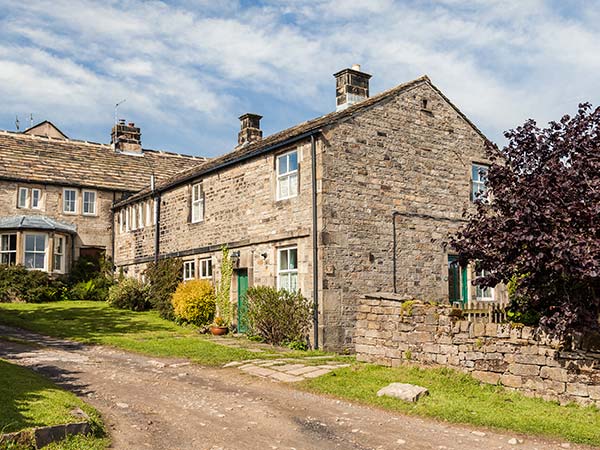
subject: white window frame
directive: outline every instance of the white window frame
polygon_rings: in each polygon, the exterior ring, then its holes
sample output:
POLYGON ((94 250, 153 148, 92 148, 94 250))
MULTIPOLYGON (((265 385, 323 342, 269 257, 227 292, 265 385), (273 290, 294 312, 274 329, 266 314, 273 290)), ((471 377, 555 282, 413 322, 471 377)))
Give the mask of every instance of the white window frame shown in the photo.
POLYGON ((183 279, 184 281, 188 281, 196 278, 195 269, 195 265, 196 261, 194 260, 190 260, 188 261, 184 261, 183 264, 183 279))
POLYGON ((277 200, 283 200, 297 197, 299 192, 299 173, 300 153, 297 149, 276 156, 276 177, 277 175, 276 196, 277 200), (291 154, 296 154, 296 169, 292 170, 289 170, 289 159, 291 154), (280 165, 285 158, 286 162, 286 167, 287 171, 283 173, 280 173, 280 165), (287 183, 288 194, 285 196, 281 194, 281 191, 283 183, 287 183), (295 185, 295 192, 292 192, 291 186, 295 185), (291 180, 295 178, 295 184, 291 180))
POLYGON ((153 225, 156 225, 157 221, 157 199, 153 199, 152 204, 153 211, 152 212, 152 221, 153 225))
MULTIPOLYGON (((16 262, 17 247, 17 233, 4 233, 0 235, 0 264, 2 264, 2 255, 9 255, 8 259, 10 260, 10 255, 14 253, 14 264, 18 263, 16 262), (15 237, 15 246, 13 250, 10 249, 10 239, 11 235, 15 237), (4 238, 8 244, 7 249, 3 249, 2 245, 4 238)), ((10 263, 7 265, 11 265, 10 263)))
POLYGON ((125 222, 125 228, 126 232, 129 232, 130 230, 130 220, 129 209, 127 206, 124 210, 125 222))
POLYGON ((138 226, 137 225, 137 213, 135 205, 133 205, 128 209, 130 210, 131 222, 131 230, 137 230, 138 226))
POLYGON ((202 183, 196 183, 192 185, 191 198, 191 223, 197 223, 204 221, 204 193, 202 183))
MULTIPOLYGON (((90 216, 96 216, 97 214, 97 192, 93 190, 83 190, 82 193, 82 211, 83 215, 90 216), (92 194, 94 199, 93 203, 91 203, 93 207, 93 211, 87 211, 86 213, 86 199, 85 201, 86 194, 92 194)), ((88 206, 90 203, 88 202, 87 202, 88 206)))
MULTIPOLYGON (((282 282, 283 278, 288 278, 291 282, 292 275, 296 274, 296 290, 299 290, 298 284, 298 268, 299 264, 298 257, 298 247, 294 245, 280 248, 277 249, 277 289, 287 289, 282 282), (289 255, 292 250, 296 250, 296 267, 291 269, 290 268, 290 259, 289 255), (288 266, 286 269, 282 269, 280 266, 282 259, 281 254, 287 251, 287 256, 288 266)), ((290 285, 289 281, 287 284, 290 285)))
POLYGON ((66 240, 65 236, 59 235, 54 235, 53 256, 53 272, 64 273, 65 271, 65 254, 66 240), (59 267, 56 267, 56 261, 57 255, 60 259, 59 267), (59 246, 58 245, 59 242, 62 242, 62 250, 60 253, 58 250, 59 246))
POLYGON ((200 268, 199 278, 202 279, 212 279, 212 258, 202 258, 204 259, 200 259, 199 264, 200 268))
POLYGON ((138 219, 138 228, 142 229, 142 227, 143 229, 145 224, 144 219, 144 206, 142 202, 141 202, 137 205, 138 219))
POLYGON ((27 209, 29 206, 29 189, 25 187, 19 187, 18 192, 17 207, 20 209, 27 209), (22 200, 22 197, 21 193, 24 192, 25 194, 24 198, 24 202, 20 201, 22 200))
POLYGON ((31 208, 34 209, 41 209, 42 207, 42 192, 40 189, 36 188, 32 188, 31 191, 31 208), (35 193, 37 193, 37 204, 34 204, 35 193))
POLYGON ((64 188, 63 191, 63 213, 66 214, 77 214, 77 208, 78 194, 77 189, 68 188, 64 188), (67 192, 74 192, 74 196, 73 205, 74 210, 73 211, 69 210, 68 211, 66 207, 67 205, 67 192))
MULTIPOLYGON (((494 288, 490 287, 483 288, 479 286, 475 286, 475 290, 476 300, 478 301, 491 302, 495 301, 494 288)), ((485 276, 488 271, 484 270, 479 271, 475 272, 476 278, 485 276)))
POLYGON ((481 174, 482 168, 487 173, 489 169, 489 166, 481 163, 472 163, 471 168, 471 201, 482 200, 486 200, 487 193, 486 180, 481 178, 481 174), (476 195, 481 192, 485 195, 476 195))
POLYGON ((124 230, 124 217, 122 208, 119 212, 118 218, 119 226, 119 233, 122 234, 123 234, 124 230))
POLYGON ((152 217, 153 216, 152 211, 151 204, 151 200, 149 200, 145 202, 146 214, 146 224, 147 226, 151 226, 153 222, 152 217))
POLYGON ((23 238, 23 263, 28 270, 37 270, 48 271, 48 235, 44 233, 24 233, 23 238), (43 252, 39 250, 34 246, 34 251, 26 251, 27 245, 26 246, 28 236, 44 236, 44 248, 43 252), (26 267, 26 255, 29 253, 34 254, 44 254, 44 264, 42 268, 36 267, 26 267))

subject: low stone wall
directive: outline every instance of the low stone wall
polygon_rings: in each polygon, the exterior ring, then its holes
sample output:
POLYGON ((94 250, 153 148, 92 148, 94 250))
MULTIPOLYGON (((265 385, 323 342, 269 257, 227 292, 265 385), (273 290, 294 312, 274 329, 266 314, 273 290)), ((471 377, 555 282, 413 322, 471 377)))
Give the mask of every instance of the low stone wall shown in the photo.
POLYGON ((402 300, 391 295, 379 294, 365 296, 359 305, 355 335, 355 347, 358 360, 395 367, 406 362, 442 365, 469 372, 480 381, 516 389, 527 395, 565 403, 573 401, 582 404, 595 404, 600 407, 600 346, 597 339, 579 336, 571 338, 569 343, 561 345, 558 341, 550 339, 536 328, 507 324, 475 323, 464 320, 448 305, 432 305, 416 301, 402 300))

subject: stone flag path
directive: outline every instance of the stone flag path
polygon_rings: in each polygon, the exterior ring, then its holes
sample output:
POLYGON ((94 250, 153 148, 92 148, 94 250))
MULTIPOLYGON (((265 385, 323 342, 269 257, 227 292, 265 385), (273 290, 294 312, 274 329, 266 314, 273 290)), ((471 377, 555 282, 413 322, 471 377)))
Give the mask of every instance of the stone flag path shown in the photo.
MULTIPOLYGON (((237 367, 244 372, 254 376, 265 378, 275 381, 289 383, 297 382, 318 377, 330 373, 332 370, 344 367, 349 367, 350 364, 331 362, 325 364, 317 365, 298 363, 298 359, 278 359, 269 361, 261 360, 254 360, 228 363, 223 367, 237 367)), ((319 357, 314 358, 307 358, 303 359, 313 362, 318 362, 319 357)))

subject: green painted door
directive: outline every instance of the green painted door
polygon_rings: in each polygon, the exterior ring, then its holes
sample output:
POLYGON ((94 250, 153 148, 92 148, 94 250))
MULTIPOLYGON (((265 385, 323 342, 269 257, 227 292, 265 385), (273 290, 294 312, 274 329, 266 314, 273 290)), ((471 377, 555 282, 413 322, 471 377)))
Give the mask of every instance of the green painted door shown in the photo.
POLYGON ((245 270, 238 270, 237 273, 238 301, 238 316, 237 320, 238 326, 238 332, 243 333, 247 332, 248 327, 247 320, 247 310, 248 308, 246 294, 248 287, 248 271, 244 269, 245 270))
POLYGON ((448 277, 449 297, 450 303, 459 302, 465 304, 468 297, 467 272, 465 268, 460 267, 457 256, 452 255, 448 255, 448 277))

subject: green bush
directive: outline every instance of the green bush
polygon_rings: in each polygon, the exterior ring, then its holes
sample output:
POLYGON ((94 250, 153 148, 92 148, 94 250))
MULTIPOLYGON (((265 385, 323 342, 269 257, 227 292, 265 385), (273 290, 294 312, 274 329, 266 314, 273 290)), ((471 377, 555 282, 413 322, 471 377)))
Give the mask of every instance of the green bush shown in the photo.
POLYGON ((206 280, 190 280, 185 282, 180 283, 172 297, 172 302, 176 318, 182 321, 190 323, 199 326, 209 325, 212 321, 215 313, 215 295, 214 288, 210 282, 206 280))
POLYGON ((133 278, 126 278, 109 288, 108 297, 108 302, 111 306, 122 309, 128 309, 134 311, 144 311, 150 309, 150 304, 148 300, 148 290, 145 284, 133 278))
POLYGON ((277 290, 272 287, 256 286, 248 289, 247 293, 248 305, 248 318, 250 333, 261 337, 265 342, 280 345, 290 345, 295 348, 301 348, 307 343, 313 309, 312 304, 299 292, 291 292, 284 290, 277 290))
POLYGON ((73 300, 82 300, 107 301, 109 289, 114 283, 112 268, 112 263, 102 255, 99 257, 81 256, 73 265, 70 273, 68 277, 68 283, 70 287, 67 297, 73 300))
POLYGON ((182 270, 183 264, 180 258, 173 258, 160 260, 156 263, 150 263, 144 273, 145 279, 148 286, 148 299, 152 306, 159 314, 163 318, 173 320, 175 317, 171 300, 174 293, 182 278, 182 270))
POLYGON ((0 302, 11 302, 20 301, 30 303, 37 303, 61 300, 65 296, 67 288, 64 282, 63 278, 54 278, 45 272, 34 270, 29 270, 21 265, 0 265, 0 302))

